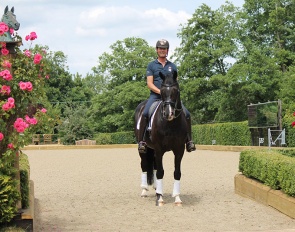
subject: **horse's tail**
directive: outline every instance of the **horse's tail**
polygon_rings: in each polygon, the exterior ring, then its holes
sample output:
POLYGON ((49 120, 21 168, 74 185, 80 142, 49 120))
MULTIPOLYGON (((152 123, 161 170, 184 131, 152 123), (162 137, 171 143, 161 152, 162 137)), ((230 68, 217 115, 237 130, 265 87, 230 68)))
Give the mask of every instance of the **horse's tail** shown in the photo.
POLYGON ((155 162, 154 155, 154 150, 150 148, 147 148, 147 154, 146 152, 147 158, 147 181, 148 185, 152 185, 154 182, 154 172, 153 174, 154 168, 154 160, 155 162))

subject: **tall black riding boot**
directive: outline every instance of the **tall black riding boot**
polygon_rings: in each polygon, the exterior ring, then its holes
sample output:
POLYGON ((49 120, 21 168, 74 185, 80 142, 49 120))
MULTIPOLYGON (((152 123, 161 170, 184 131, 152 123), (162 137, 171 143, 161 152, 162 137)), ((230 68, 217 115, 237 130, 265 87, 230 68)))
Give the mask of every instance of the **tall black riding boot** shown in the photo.
POLYGON ((186 147, 187 152, 191 152, 196 150, 195 144, 193 143, 192 138, 191 122, 191 119, 190 118, 186 118, 187 122, 188 130, 187 136, 186 147))
POLYGON ((139 153, 146 153, 146 149, 147 145, 145 141, 145 134, 148 122, 148 118, 147 118, 143 116, 142 116, 140 124, 139 132, 139 136, 138 137, 140 141, 138 145, 138 149, 139 153))

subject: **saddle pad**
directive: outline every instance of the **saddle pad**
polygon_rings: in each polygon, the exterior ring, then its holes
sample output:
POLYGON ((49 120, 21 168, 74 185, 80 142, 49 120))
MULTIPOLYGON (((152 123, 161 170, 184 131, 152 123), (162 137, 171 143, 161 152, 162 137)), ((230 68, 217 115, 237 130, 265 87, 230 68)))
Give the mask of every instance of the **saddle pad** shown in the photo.
POLYGON ((150 131, 151 131, 152 125, 154 118, 155 113, 157 110, 161 102, 162 101, 158 101, 154 102, 150 108, 149 112, 149 116, 150 120, 149 121, 147 130, 150 131))

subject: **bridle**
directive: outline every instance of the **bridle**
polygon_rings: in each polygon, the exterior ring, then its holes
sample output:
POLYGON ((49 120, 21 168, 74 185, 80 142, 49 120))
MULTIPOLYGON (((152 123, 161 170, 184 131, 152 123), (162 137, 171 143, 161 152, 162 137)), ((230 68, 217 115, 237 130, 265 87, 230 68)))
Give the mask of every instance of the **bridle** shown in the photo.
MULTIPOLYGON (((182 106, 182 105, 180 102, 181 108, 176 108, 178 103, 180 92, 179 88, 178 90, 176 100, 175 102, 171 101, 161 101, 163 102, 162 107, 162 111, 165 106, 169 105, 173 108, 175 108, 173 109, 179 113, 177 114, 175 114, 173 118, 175 119, 176 118, 180 116, 183 109, 182 106)), ((176 82, 172 84, 163 84, 162 82, 161 88, 164 87, 172 87, 176 85, 178 85, 178 83, 176 82)))

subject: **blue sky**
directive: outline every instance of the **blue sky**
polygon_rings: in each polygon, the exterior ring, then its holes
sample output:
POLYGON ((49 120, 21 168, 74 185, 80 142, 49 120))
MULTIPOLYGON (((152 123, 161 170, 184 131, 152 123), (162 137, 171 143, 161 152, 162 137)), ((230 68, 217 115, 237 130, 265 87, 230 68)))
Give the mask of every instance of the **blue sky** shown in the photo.
MULTIPOLYGON (((181 28, 180 25, 185 24, 195 11, 198 8, 203 4, 209 5, 212 9, 216 9, 225 4, 225 0, 216 0, 212 1, 198 0, 186 0, 182 1, 178 0, 162 1, 151 0, 147 1, 123 0, 118 1, 112 0, 71 0, 67 1, 59 0, 2 0, 0 3, 0 12, 2 15, 6 6, 10 9, 14 6, 14 12, 21 25, 17 33, 23 37, 33 31, 37 32, 38 38, 35 43, 49 46, 50 51, 63 51, 67 58, 67 63, 69 70, 72 74, 78 73, 84 76, 89 72, 91 72, 91 68, 98 64, 98 57, 104 52, 110 52, 109 47, 117 41, 129 37, 139 37, 144 39, 153 47, 158 39, 164 38, 169 41, 171 46, 170 53, 178 46, 180 41, 177 34, 181 28)), ((232 0, 231 3, 238 7, 242 7, 244 0, 232 0)), ((25 40, 23 48, 30 45, 25 40)))

